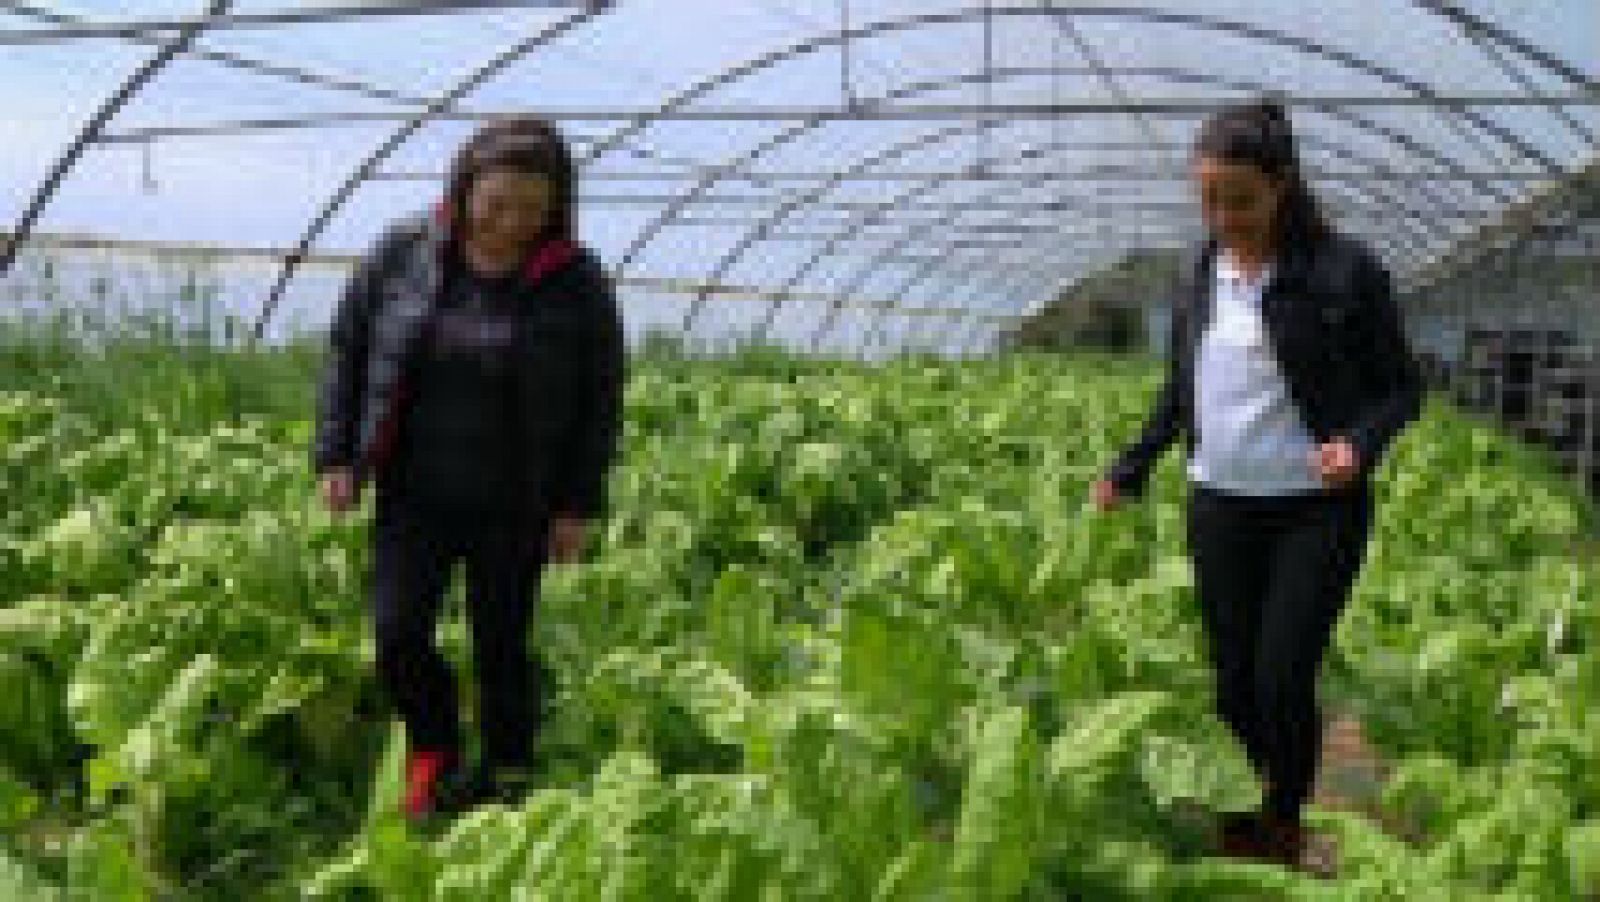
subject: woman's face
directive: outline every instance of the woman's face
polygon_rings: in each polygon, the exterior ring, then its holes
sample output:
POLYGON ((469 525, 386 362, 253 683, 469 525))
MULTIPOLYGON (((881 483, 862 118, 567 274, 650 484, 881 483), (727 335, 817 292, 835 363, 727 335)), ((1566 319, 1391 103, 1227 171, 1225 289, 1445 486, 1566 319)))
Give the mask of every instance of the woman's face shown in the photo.
POLYGON ((550 222, 556 194, 552 180, 544 176, 503 169, 490 169, 480 174, 474 181, 466 202, 470 239, 484 249, 508 250, 524 246, 540 237, 550 222))
POLYGON ((1208 228, 1227 244, 1259 244, 1271 233, 1282 195, 1281 183, 1251 164, 1226 162, 1203 156, 1196 159, 1193 168, 1193 178, 1199 197, 1202 216, 1208 228))

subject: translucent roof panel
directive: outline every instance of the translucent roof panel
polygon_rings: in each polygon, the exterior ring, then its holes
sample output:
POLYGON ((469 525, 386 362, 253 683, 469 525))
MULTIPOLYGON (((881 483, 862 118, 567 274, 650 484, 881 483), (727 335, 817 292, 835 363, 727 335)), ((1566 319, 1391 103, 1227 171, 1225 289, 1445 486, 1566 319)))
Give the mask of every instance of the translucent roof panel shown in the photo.
POLYGON ((1261 0, 1174 0, 1131 4, 918 0, 645 0, 602 3, 399 0, 182 2, 0 3, 0 75, 12 89, 0 159, 0 214, 6 279, 20 279, 29 257, 87 239, 148 254, 204 249, 251 254, 223 278, 230 305, 264 329, 279 319, 311 328, 326 320, 349 256, 364 250, 388 220, 434 202, 454 150, 480 123, 506 112, 538 112, 559 122, 582 162, 581 230, 622 284, 630 328, 764 335, 802 346, 911 342, 947 348, 1038 307, 1065 286, 1140 249, 1177 247, 1199 227, 1184 166, 1197 124, 1218 104, 1271 90, 1288 100, 1307 172, 1334 219, 1381 250, 1402 281, 1509 208, 1593 161, 1600 132, 1600 8, 1590 0, 1322 0, 1314 5, 1261 0))

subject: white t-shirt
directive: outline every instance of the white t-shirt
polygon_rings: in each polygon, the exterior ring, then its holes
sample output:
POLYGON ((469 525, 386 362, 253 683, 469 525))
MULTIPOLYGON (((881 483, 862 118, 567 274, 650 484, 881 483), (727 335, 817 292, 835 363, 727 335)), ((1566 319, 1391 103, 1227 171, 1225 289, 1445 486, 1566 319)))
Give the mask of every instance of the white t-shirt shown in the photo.
POLYGON ((1213 316, 1200 345, 1196 373, 1196 417, 1200 435, 1188 469, 1193 480, 1223 490, 1253 495, 1295 494, 1323 489, 1311 460, 1317 444, 1292 400, 1273 352, 1260 311, 1261 294, 1272 273, 1269 267, 1252 280, 1246 278, 1229 252, 1218 252, 1213 281, 1213 316))

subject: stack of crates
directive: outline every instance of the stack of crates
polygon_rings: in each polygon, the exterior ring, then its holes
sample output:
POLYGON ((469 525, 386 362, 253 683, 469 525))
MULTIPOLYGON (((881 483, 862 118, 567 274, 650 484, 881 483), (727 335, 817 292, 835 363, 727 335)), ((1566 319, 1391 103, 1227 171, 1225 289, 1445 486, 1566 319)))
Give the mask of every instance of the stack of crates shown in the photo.
POLYGON ((1600 494, 1600 356, 1592 343, 1585 342, 1568 330, 1519 326, 1502 328, 1475 326, 1467 329, 1461 372, 1455 386, 1455 399, 1464 407, 1496 418, 1511 432, 1527 440, 1540 442, 1555 450, 1571 473, 1581 472, 1591 488, 1600 494))
POLYGON ((1414 352, 1423 373, 1425 382, 1430 389, 1442 389, 1450 386, 1453 374, 1453 368, 1449 360, 1441 353, 1429 350, 1419 350, 1414 352))
POLYGON ((1574 472, 1582 471, 1590 486, 1600 495, 1600 361, 1593 346, 1579 347, 1559 353, 1541 370, 1538 388, 1545 439, 1560 455, 1563 462, 1574 472))

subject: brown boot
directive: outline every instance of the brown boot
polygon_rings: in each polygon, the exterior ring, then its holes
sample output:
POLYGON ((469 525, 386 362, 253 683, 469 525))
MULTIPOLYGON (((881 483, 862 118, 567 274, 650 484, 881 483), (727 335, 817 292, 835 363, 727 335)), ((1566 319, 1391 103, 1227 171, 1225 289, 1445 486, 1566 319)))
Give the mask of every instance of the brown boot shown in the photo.
POLYGON ((1272 815, 1263 815, 1261 823, 1267 860, 1297 871, 1302 870, 1308 836, 1308 832, 1300 819, 1287 819, 1272 815))
POLYGON ((1266 827, 1270 860, 1300 874, 1326 880, 1337 875, 1337 849, 1332 837, 1309 830, 1301 820, 1287 821, 1269 818, 1266 827))
POLYGON ((1243 812, 1224 812, 1218 818, 1215 829, 1214 844, 1219 853, 1225 857, 1248 860, 1263 860, 1267 854, 1266 836, 1260 813, 1255 811, 1243 812))
MULTIPOLYGON (((1268 855, 1267 839, 1264 824, 1264 808, 1259 808, 1249 811, 1222 812, 1218 817, 1214 830, 1213 843, 1218 852, 1225 857, 1247 860, 1266 860, 1268 855)), ((1269 778, 1261 777, 1263 798, 1270 794, 1272 783, 1269 778)))

